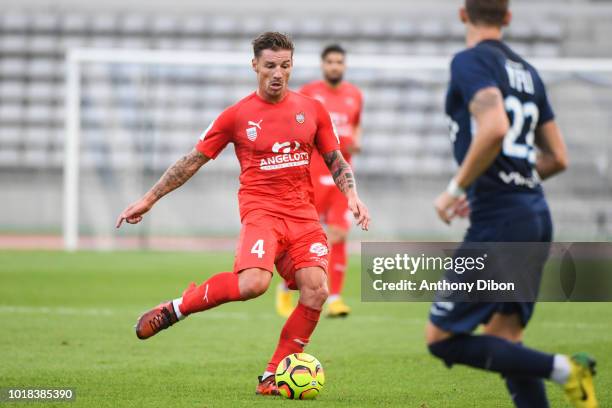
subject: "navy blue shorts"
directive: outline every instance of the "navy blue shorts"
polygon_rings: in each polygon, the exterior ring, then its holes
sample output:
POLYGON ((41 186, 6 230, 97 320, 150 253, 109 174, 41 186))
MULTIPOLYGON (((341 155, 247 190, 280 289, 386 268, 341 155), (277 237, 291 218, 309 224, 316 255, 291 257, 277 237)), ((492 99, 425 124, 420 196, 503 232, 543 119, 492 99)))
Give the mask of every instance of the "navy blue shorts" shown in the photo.
MULTIPOLYGON (((473 220, 466 234, 464 242, 551 242, 553 232, 551 216, 547 206, 543 205, 538 211, 525 210, 512 212, 512 214, 480 222, 473 220)), ((524 327, 528 324, 534 310, 535 302, 507 302, 503 303, 479 302, 434 302, 430 310, 430 321, 442 330, 454 333, 471 333, 481 324, 486 324, 495 313, 506 314, 518 314, 524 327)))

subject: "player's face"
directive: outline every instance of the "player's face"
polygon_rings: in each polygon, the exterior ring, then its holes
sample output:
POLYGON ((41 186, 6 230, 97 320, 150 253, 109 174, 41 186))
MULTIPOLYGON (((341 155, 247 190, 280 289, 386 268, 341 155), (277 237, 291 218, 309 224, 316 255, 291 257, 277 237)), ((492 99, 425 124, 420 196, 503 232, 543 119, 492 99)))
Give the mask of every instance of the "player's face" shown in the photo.
POLYGON ((345 57, 342 53, 334 52, 329 52, 325 57, 322 62, 322 70, 325 80, 333 85, 335 85, 341 82, 343 78, 346 69, 345 62, 345 57))
POLYGON ((262 51, 259 57, 253 59, 252 63, 254 71, 257 72, 258 86, 261 96, 272 101, 280 99, 286 93, 293 63, 291 50, 278 50, 276 51, 267 49, 262 51))

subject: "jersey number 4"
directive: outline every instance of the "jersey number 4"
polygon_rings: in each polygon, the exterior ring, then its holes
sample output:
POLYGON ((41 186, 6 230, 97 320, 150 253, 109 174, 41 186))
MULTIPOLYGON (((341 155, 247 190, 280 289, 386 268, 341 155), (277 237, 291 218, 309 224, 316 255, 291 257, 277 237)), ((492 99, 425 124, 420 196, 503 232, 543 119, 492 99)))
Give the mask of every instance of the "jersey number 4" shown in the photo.
POLYGON ((535 134, 535 130, 539 117, 539 110, 536 104, 532 102, 523 103, 516 97, 511 95, 505 98, 505 108, 508 113, 512 113, 513 120, 510 128, 503 141, 503 152, 506 156, 520 159, 524 159, 533 164, 536 160, 536 153, 534 145, 535 134), (530 118, 530 125, 525 134, 525 121, 530 118), (524 134, 525 143, 518 142, 524 134))
POLYGON ((256 254, 258 258, 262 259, 265 253, 264 248, 264 239, 260 239, 255 242, 255 243, 252 248, 251 251, 252 254, 256 254))

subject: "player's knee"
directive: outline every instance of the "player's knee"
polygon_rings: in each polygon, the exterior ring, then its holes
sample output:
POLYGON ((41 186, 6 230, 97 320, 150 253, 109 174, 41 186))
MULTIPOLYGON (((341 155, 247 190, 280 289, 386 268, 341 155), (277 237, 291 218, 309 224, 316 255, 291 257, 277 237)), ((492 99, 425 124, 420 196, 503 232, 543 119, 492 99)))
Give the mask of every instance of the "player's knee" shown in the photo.
POLYGON ((296 280, 297 286, 300 292, 300 303, 312 308, 320 310, 327 299, 328 295, 327 276, 324 270, 319 267, 309 267, 301 269, 296 272, 296 280))
POLYGON ((241 288, 241 295, 244 300, 255 298, 260 296, 265 293, 270 283, 262 279, 257 280, 249 280, 247 284, 241 288))
POLYGON ((239 279, 239 287, 241 296, 243 300, 255 298, 265 293, 269 286, 271 279, 271 272, 261 269, 250 269, 241 272, 239 279))
POLYGON ((482 333, 497 337, 502 338, 509 341, 514 343, 518 343, 522 342, 522 330, 518 329, 506 328, 499 328, 489 329, 485 328, 482 333))
POLYGON ((311 299, 314 304, 321 306, 325 303, 329 295, 329 291, 328 290, 327 285, 321 285, 313 290, 311 295, 311 299))
POLYGON ((510 315, 498 314, 494 314, 486 326, 484 326, 483 333, 489 335, 499 337, 512 342, 517 343, 522 342, 523 333, 524 329, 521 320, 519 316, 515 314, 510 315))
POLYGON ((301 289, 300 302, 309 307, 317 309, 321 308, 323 306, 329 295, 329 292, 326 284, 323 284, 310 287, 306 287, 301 289))
POLYGON ((452 333, 442 330, 429 321, 425 329, 425 338, 427 345, 442 341, 452 337, 452 333))

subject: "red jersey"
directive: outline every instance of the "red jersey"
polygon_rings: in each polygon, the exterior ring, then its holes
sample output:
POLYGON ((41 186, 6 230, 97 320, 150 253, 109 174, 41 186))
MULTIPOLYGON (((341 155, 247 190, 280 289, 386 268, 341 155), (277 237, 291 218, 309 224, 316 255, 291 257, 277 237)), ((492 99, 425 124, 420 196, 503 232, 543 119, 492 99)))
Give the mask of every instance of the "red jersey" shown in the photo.
POLYGON ((214 160, 228 143, 232 142, 241 168, 239 198, 240 215, 242 220, 251 210, 262 210, 273 215, 308 220, 318 220, 318 216, 313 204, 313 192, 310 175, 310 162, 314 149, 323 154, 339 149, 339 140, 332 123, 330 116, 321 103, 314 99, 289 90, 282 102, 274 104, 266 101, 259 96, 255 92, 225 110, 203 133, 195 149, 214 160))
MULTIPOLYGON (((339 86, 335 88, 330 87, 324 80, 317 80, 304 85, 299 92, 312 97, 320 101, 330 113, 333 122, 339 135, 340 141, 341 151, 345 159, 350 163, 351 159, 348 149, 354 142, 354 130, 360 124, 361 114, 363 106, 363 99, 360 90, 354 85, 345 81, 341 82, 339 86)), ((327 168, 321 157, 313 157, 313 163, 312 170, 314 174, 329 173, 327 168)))

